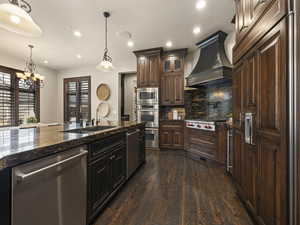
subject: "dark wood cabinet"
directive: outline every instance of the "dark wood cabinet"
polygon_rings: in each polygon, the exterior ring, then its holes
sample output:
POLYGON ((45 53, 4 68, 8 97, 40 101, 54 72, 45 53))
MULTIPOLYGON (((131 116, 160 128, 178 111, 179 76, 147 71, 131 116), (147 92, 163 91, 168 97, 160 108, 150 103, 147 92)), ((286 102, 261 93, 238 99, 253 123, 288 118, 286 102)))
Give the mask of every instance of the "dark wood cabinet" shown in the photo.
POLYGON ((120 148, 112 153, 110 157, 109 155, 111 170, 111 186, 114 191, 125 179, 126 177, 126 152, 124 148, 120 148))
POLYGON ((172 53, 170 53, 170 52, 162 58, 162 67, 163 65, 162 72, 165 73, 182 72, 184 71, 184 56, 185 52, 179 53, 178 51, 176 55, 172 53))
POLYGON ((110 176, 109 161, 107 156, 103 156, 103 157, 95 161, 91 166, 91 181, 93 181, 91 185, 91 193, 90 191, 91 197, 91 203, 90 201, 92 211, 97 209, 104 201, 109 195, 110 193, 110 176))
POLYGON ((184 130, 183 125, 184 127, 184 122, 182 121, 162 121, 160 125, 160 147, 170 149, 170 148, 175 149, 184 149, 184 130))
POLYGON ((161 106, 169 106, 184 105, 184 62, 185 56, 187 52, 187 49, 179 49, 176 50, 165 52, 162 58, 162 65, 161 72, 162 70, 161 79, 161 84, 160 88, 161 98, 161 106))
POLYGON ((240 58, 244 55, 273 27, 287 14, 288 8, 288 0, 235 0, 236 6, 236 36, 237 42, 234 48, 234 63, 236 64, 240 58))
POLYGON ((165 106, 180 105, 184 105, 184 79, 183 74, 179 73, 173 74, 166 73, 168 74, 163 74, 161 77, 161 105, 165 106))
POLYGON ((286 45, 287 41, 287 21, 284 19, 271 30, 242 58, 236 67, 233 79, 233 89, 234 143, 234 178, 237 184, 241 197, 252 214, 259 224, 264 225, 287 225, 287 154, 288 156, 286 123, 287 119, 286 111, 287 105, 286 99, 287 95, 287 49, 286 45), (245 141, 245 117, 246 113, 252 113, 253 117, 252 130, 253 134, 251 144, 245 141))
POLYGON ((159 87, 160 83, 160 65, 162 48, 155 48, 153 49, 149 49, 145 50, 137 51, 134 52, 137 57, 137 84, 138 88, 147 87, 159 87))
POLYGON ((91 144, 90 143, 88 174, 89 174, 88 185, 88 221, 91 222, 97 215, 101 210, 105 204, 111 197, 114 192, 125 182, 126 178, 126 149, 125 134, 121 134, 115 135, 91 144))

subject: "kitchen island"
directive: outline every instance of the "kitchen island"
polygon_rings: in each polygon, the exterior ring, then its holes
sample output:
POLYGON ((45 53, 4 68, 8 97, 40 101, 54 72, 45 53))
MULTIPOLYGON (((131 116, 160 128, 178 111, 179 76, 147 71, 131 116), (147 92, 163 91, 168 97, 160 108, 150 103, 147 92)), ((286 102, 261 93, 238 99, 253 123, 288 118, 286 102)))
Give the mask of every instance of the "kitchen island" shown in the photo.
MULTIPOLYGON (((81 157, 85 162, 85 168, 82 173, 85 180, 85 187, 87 195, 86 203, 82 209, 85 213, 86 224, 90 224, 98 215, 105 205, 116 193, 124 184, 129 179, 128 170, 128 166, 134 162, 138 166, 133 167, 134 171, 145 162, 144 133, 144 123, 127 122, 104 128, 97 131, 97 127, 83 128, 77 125, 54 126, 37 128, 4 130, 0 131, 0 200, 1 204, 0 221, 0 225, 12 225, 17 223, 12 222, 13 218, 14 206, 19 205, 15 203, 14 193, 17 188, 13 188, 14 184, 19 182, 19 180, 14 181, 14 174, 15 168, 24 167, 28 164, 33 164, 41 161, 47 158, 52 158, 73 151, 87 152, 85 157, 81 157), (127 141, 130 134, 134 134, 131 139, 135 141, 133 146, 128 146, 127 141), (135 149, 136 155, 130 153, 131 149, 135 149)), ((36 177, 33 177, 31 182, 35 182, 36 177)), ((55 170, 60 170, 60 165, 55 170)), ((32 199, 33 206, 35 200, 32 199)), ((79 180, 80 174, 77 175, 79 180)), ((47 204, 47 201, 42 204, 47 204)), ((39 167, 37 171, 41 170, 39 167)))

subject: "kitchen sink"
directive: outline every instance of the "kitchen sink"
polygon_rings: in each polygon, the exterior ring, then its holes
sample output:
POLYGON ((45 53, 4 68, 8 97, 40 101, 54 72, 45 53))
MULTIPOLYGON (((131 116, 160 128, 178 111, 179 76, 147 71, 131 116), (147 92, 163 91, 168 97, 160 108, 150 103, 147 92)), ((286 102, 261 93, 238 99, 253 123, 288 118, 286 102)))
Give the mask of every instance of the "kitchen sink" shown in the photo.
POLYGON ((89 127, 76 129, 66 130, 62 132, 75 133, 86 133, 100 131, 104 130, 109 129, 115 128, 117 126, 97 126, 93 127, 89 127))

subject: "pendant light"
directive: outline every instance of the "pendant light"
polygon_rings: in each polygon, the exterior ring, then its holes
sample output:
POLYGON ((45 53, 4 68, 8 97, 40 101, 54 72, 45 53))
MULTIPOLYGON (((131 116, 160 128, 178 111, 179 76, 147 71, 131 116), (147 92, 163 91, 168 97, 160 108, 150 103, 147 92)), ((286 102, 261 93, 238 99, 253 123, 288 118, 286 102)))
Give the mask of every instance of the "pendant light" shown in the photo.
POLYGON ((42 31, 38 25, 34 22, 32 18, 29 14, 32 10, 32 9, 29 3, 28 3, 24 0, 8 0, 9 2, 10 3, 5 3, 0 5, 0 27, 12 32, 22 35, 32 37, 37 37, 42 35, 42 31))
POLYGON ((104 54, 103 58, 101 62, 96 68, 104 72, 109 72, 113 71, 112 58, 108 55, 107 40, 107 20, 109 16, 110 18, 110 13, 108 12, 104 12, 105 22, 105 45, 104 54))
POLYGON ((24 81, 25 86, 30 89, 40 88, 44 86, 44 77, 37 73, 37 68, 32 58, 32 51, 34 47, 33 45, 29 45, 28 47, 30 48, 30 56, 26 63, 26 67, 24 71, 24 73, 18 72, 16 74, 19 79, 24 81))

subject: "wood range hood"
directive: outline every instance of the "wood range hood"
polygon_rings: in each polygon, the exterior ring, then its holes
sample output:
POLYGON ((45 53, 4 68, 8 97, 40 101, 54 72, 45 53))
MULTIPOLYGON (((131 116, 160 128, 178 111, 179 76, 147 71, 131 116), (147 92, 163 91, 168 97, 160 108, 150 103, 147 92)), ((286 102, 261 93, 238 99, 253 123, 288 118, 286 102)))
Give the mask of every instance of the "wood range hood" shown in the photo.
POLYGON ((194 69, 190 75, 186 79, 186 83, 187 87, 196 87, 204 85, 212 84, 221 83, 232 80, 232 66, 229 61, 226 55, 225 50, 224 44, 227 34, 221 31, 218 31, 210 36, 204 40, 196 44, 200 51, 200 55, 197 63, 194 69))

